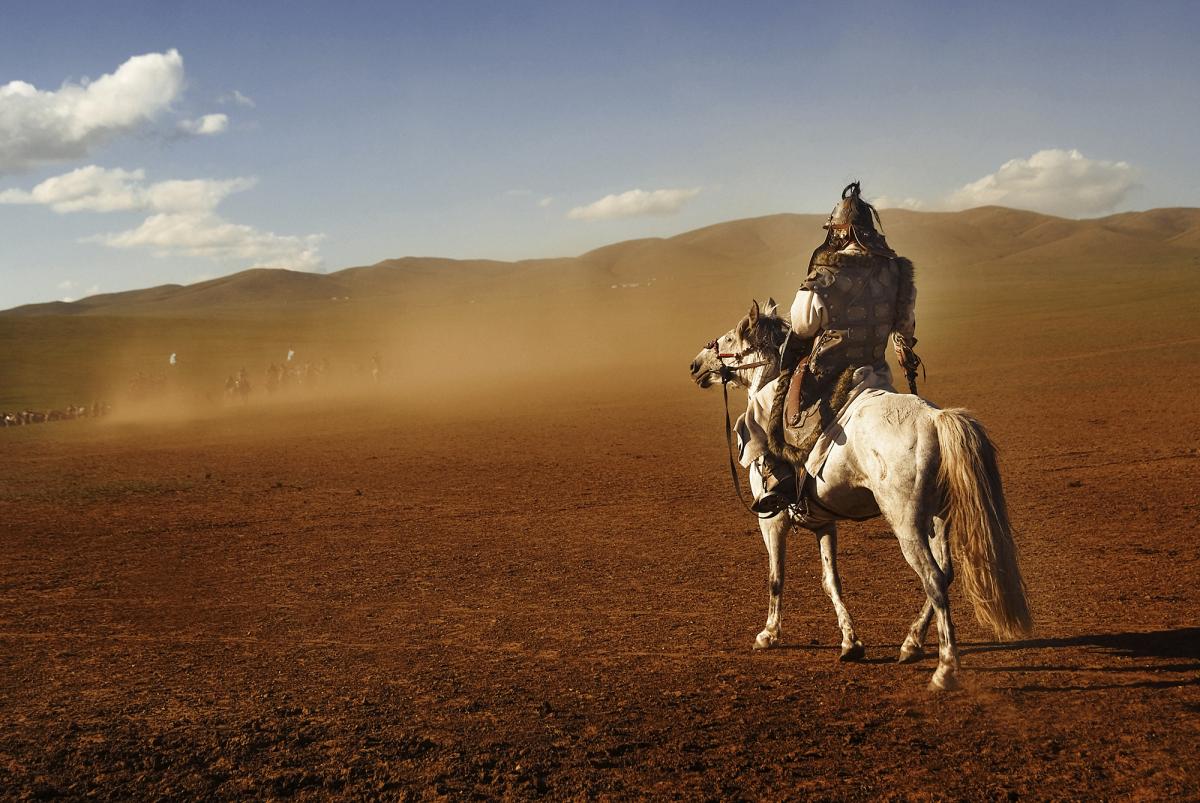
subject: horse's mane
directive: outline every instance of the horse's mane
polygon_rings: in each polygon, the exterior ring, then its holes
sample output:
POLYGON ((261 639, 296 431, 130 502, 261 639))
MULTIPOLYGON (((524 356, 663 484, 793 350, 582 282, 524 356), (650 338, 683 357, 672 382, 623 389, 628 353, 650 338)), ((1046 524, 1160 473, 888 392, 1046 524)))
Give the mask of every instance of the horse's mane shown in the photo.
POLYGON ((790 331, 790 322, 784 318, 774 314, 770 315, 759 312, 756 324, 751 323, 749 315, 743 317, 735 329, 743 341, 748 343, 764 356, 769 357, 778 355, 779 350, 790 331))

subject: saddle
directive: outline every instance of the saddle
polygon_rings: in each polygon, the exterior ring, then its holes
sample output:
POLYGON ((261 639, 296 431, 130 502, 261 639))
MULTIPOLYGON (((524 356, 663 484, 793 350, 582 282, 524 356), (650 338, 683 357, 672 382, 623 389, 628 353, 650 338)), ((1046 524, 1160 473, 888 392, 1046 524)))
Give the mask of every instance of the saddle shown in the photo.
POLYGON ((787 461, 801 470, 822 432, 835 421, 847 403, 854 386, 853 377, 856 368, 852 364, 840 372, 831 371, 819 374, 808 369, 807 357, 794 369, 781 374, 777 383, 768 429, 768 450, 774 458, 787 461))

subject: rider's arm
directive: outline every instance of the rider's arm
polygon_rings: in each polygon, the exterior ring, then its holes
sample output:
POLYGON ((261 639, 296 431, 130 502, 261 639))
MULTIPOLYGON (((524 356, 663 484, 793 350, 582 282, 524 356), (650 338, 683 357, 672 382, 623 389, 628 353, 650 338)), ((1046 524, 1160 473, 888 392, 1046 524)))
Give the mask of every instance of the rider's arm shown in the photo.
POLYGON ((825 306, 819 295, 811 291, 802 288, 797 292, 790 311, 790 318, 793 333, 800 337, 813 337, 827 324, 828 316, 825 306))

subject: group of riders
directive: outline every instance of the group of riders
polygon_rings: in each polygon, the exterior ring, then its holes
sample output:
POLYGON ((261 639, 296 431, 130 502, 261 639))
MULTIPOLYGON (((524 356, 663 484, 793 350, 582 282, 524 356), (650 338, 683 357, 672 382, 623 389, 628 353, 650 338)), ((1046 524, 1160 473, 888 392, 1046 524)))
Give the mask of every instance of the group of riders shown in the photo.
POLYGON ((915 355, 915 288, 912 263, 888 247, 876 209, 861 197, 860 184, 855 182, 845 187, 825 226, 826 238, 810 257, 807 275, 795 296, 790 312, 791 330, 780 351, 780 376, 749 396, 747 410, 736 422, 742 466, 757 469, 764 481, 752 507, 758 514, 773 514, 788 509, 802 522, 805 516, 807 478, 803 463, 817 438, 857 392, 867 388, 891 388, 892 378, 886 359, 890 343, 914 391, 919 358, 915 355), (782 444, 772 435, 782 432, 782 444))
POLYGON ((0 427, 11 427, 65 420, 72 420, 80 418, 98 418, 107 414, 111 409, 108 404, 97 401, 89 405, 79 405, 69 404, 65 409, 33 410, 29 409, 13 412, 0 412, 0 427))
MULTIPOLYGON (((263 387, 269 395, 289 392, 295 389, 315 389, 327 381, 332 376, 332 368, 328 359, 324 358, 316 362, 306 361, 302 363, 298 360, 293 359, 294 352, 289 352, 288 359, 280 363, 273 362, 264 370, 263 387)), ((247 401, 254 387, 247 370, 243 367, 237 373, 228 376, 224 384, 225 398, 247 401)), ((371 356, 371 381, 378 385, 382 374, 381 358, 377 352, 371 356)), ((354 370, 361 372, 361 365, 354 370)))
MULTIPOLYGON (((328 359, 322 359, 314 363, 293 359, 295 353, 290 351, 287 362, 271 363, 265 371, 262 386, 271 395, 302 389, 311 390, 330 380, 333 372, 328 359)), ((11 412, 0 411, 0 428, 82 418, 97 418, 108 414, 111 410, 109 403, 97 401, 90 405, 70 405, 62 409, 27 409, 11 412)), ((127 400, 136 404, 160 399, 170 392, 173 382, 168 371, 139 371, 128 382, 127 400)), ((229 375, 224 383, 224 396, 227 401, 248 401, 254 386, 246 367, 242 367, 237 373, 229 375)), ((382 361, 378 353, 373 353, 370 362, 370 376, 372 384, 379 384, 382 376, 382 361)), ((169 362, 172 371, 177 370, 178 362, 173 353, 169 362)), ((362 365, 354 368, 357 377, 362 377, 362 365)))
MULTIPOLYGON (((271 396, 280 391, 287 392, 294 388, 304 387, 313 388, 321 384, 322 379, 329 371, 329 362, 323 359, 316 364, 309 362, 301 364, 292 360, 279 364, 272 362, 265 371, 264 380, 264 388, 271 396)), ((247 401, 253 389, 253 385, 245 366, 236 373, 228 376, 224 385, 225 398, 247 401)))

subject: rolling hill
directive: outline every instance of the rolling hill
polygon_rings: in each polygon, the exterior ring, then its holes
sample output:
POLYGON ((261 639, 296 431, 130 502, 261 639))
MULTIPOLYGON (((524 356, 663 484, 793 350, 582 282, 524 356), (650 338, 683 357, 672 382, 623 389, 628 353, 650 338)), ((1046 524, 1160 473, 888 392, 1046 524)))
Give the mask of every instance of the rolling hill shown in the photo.
MULTIPOLYGON (((170 351, 188 366, 190 384, 210 388, 241 365, 257 371, 290 349, 360 368, 371 353, 382 353, 394 378, 419 362, 424 376, 452 380, 469 364, 473 375, 513 381, 516 377, 574 375, 632 367, 639 376, 670 369, 718 330, 728 328, 754 297, 776 296, 785 307, 806 268, 809 253, 823 238, 821 215, 780 214, 721 223, 669 237, 632 240, 602 247, 576 257, 512 262, 406 257, 324 274, 256 269, 186 286, 170 285, 93 296, 71 303, 32 304, 0 312, 0 406, 55 405, 73 399, 112 395, 137 371, 161 370, 170 351)), ((1006 349, 1037 351, 1030 327, 1059 327, 1076 343, 1120 341, 1149 319, 1165 338, 1199 335, 1196 309, 1200 284, 1200 208, 1158 209, 1076 221, 996 206, 949 213, 883 210, 888 242, 918 264, 920 331, 926 344, 980 327, 1001 327, 1006 349)))

